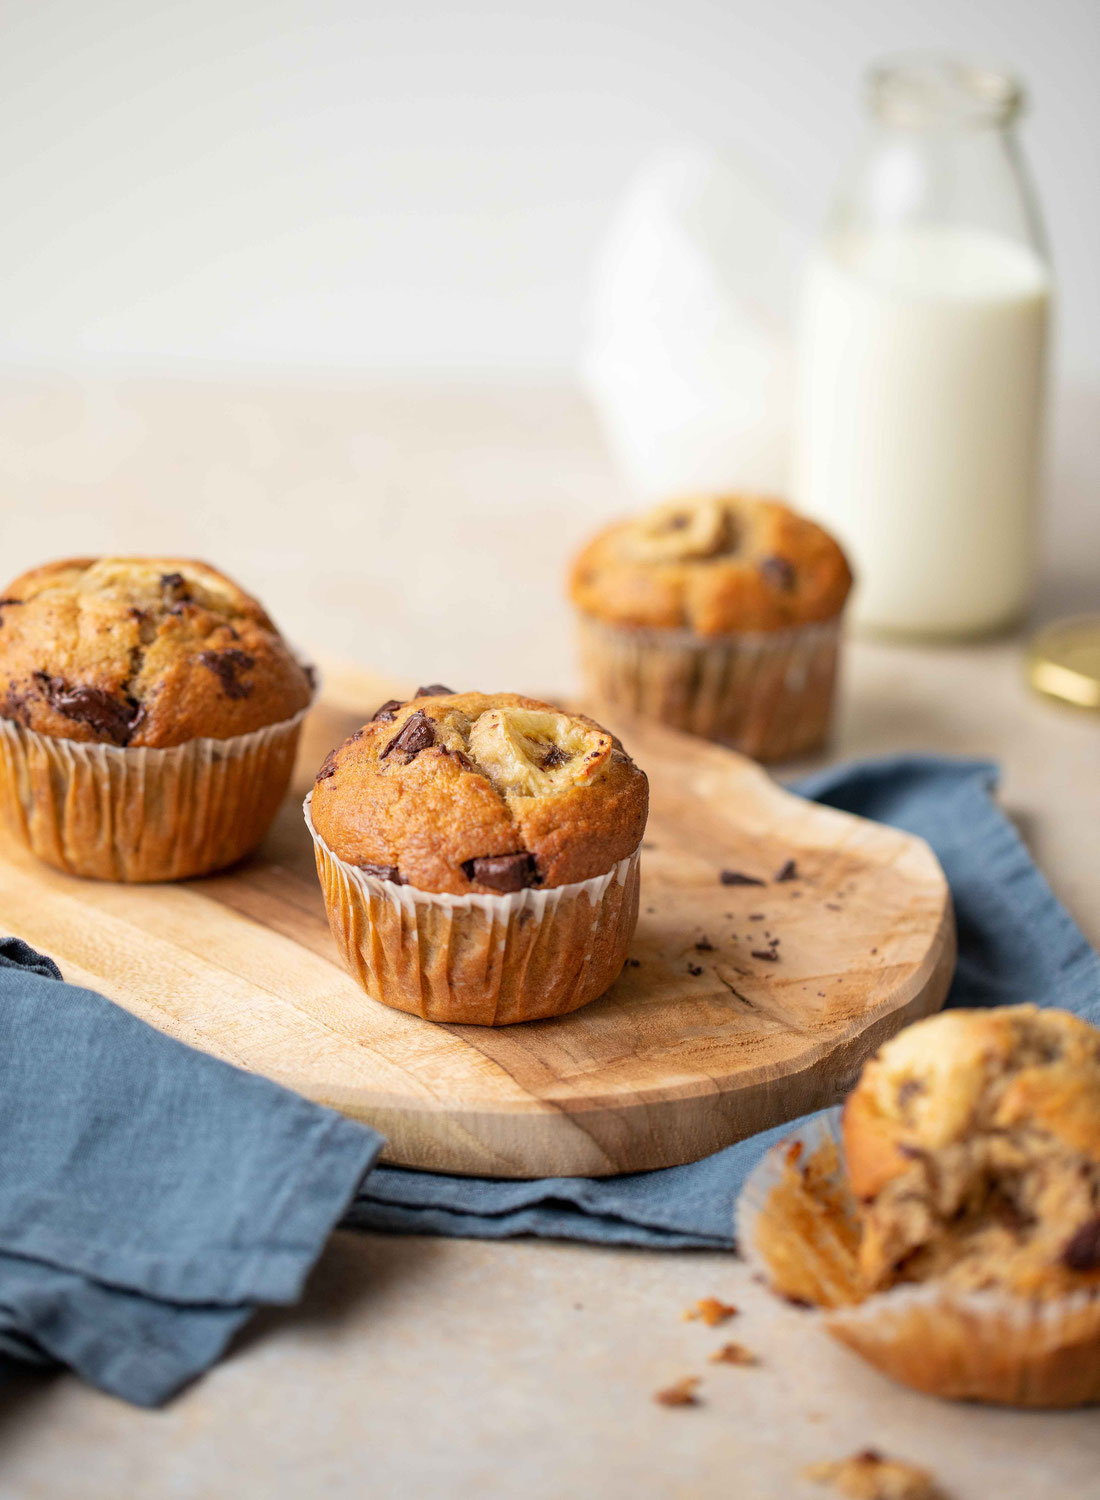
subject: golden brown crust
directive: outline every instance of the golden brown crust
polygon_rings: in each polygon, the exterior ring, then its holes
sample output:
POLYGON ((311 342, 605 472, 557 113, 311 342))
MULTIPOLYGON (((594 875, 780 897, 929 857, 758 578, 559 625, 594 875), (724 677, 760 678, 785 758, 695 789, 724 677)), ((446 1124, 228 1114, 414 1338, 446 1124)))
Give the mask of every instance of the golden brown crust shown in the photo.
POLYGON ((205 562, 172 558, 80 558, 55 562, 25 573, 4 590, 0 604, 0 715, 48 737, 139 747, 169 747, 202 737, 226 739, 284 721, 308 705, 312 684, 259 603, 205 562))
POLYGON ((842 610, 852 583, 848 562, 837 543, 821 527, 777 501, 755 496, 736 495, 685 500, 660 506, 642 516, 618 522, 602 531, 584 547, 571 568, 569 588, 573 603, 585 615, 622 626, 688 630, 703 638, 744 631, 771 631, 834 619, 842 610))
POLYGON ((869 1289, 902 1280, 948 1278, 961 1288, 1005 1287, 1030 1296, 1052 1296, 1100 1284, 1100 1032, 1070 1013, 1022 1006, 984 1011, 951 1011, 916 1024, 896 1037, 869 1061, 844 1110, 844 1149, 851 1185, 863 1206, 862 1272, 869 1289))
POLYGON ((604 874, 638 847, 648 813, 648 782, 616 740, 588 718, 563 714, 544 703, 513 694, 431 694, 394 707, 362 728, 329 757, 319 774, 313 793, 312 818, 317 832, 340 859, 428 892, 496 894, 534 884, 551 888, 604 874), (473 862, 495 858, 495 867, 473 862))

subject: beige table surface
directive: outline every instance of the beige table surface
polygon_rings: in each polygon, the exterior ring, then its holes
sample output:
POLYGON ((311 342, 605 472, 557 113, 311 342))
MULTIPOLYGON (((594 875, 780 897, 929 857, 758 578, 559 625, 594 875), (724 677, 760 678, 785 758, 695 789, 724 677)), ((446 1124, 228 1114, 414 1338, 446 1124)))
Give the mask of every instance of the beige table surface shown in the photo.
MULTIPOLYGON (((137 1412, 62 1375, 6 1374, 0 1398, 0 1498, 208 1497, 580 1497, 797 1497, 823 1493, 797 1477, 802 1464, 870 1446, 931 1465, 955 1500, 1100 1495, 1100 1418, 1094 1413, 1045 1415, 946 1406, 894 1387, 769 1298, 732 1256, 592 1249, 564 1244, 335 1235, 298 1310, 261 1313, 222 1365, 161 1413, 137 1412), (738 1303, 743 1314, 723 1331, 681 1321, 684 1307, 710 1293, 738 1303), (688 1372, 705 1375, 700 1407, 671 1411, 652 1404, 653 1390, 688 1372), (706 1364, 724 1332, 759 1352, 753 1369, 706 1364)), ((564 387, 406 386, 397 388, 12 376, 0 384, 0 493, 6 573, 63 552, 160 550, 209 556, 261 593, 288 633, 308 647, 417 681, 555 691, 572 686, 568 617, 558 590, 565 559, 586 529, 624 504, 583 401, 564 387)), ((1021 682, 1019 641, 951 649, 852 644, 835 755, 929 749, 997 757, 1004 765, 1004 799, 1059 893, 1094 942, 1100 942, 1100 721, 1031 699, 1021 682)), ((1096 404, 1082 399, 1062 405, 1040 612, 1100 603, 1096 404)))

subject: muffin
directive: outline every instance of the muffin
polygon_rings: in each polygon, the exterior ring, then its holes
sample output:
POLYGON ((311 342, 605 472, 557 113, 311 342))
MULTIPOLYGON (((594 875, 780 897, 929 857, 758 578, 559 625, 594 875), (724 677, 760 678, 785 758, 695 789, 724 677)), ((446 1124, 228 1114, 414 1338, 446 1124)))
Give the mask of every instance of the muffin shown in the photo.
POLYGON ((674 501, 605 529, 586 545, 573 564, 568 587, 578 614, 582 669, 592 699, 728 744, 759 760, 777 760, 818 749, 827 736, 834 697, 840 618, 853 580, 843 551, 823 529, 775 500, 739 495, 674 501))
POLYGON ((496 1025, 565 1014, 604 994, 622 968, 637 918, 640 845, 648 810, 648 782, 616 739, 592 721, 513 694, 455 694, 436 684, 408 702, 390 701, 324 761, 305 806, 333 935, 350 972, 373 999, 431 1020, 496 1025))
POLYGON ((160 881, 197 875, 233 863, 261 841, 287 788, 302 720, 312 696, 311 674, 295 657, 258 602, 206 563, 170 558, 85 558, 51 563, 18 577, 0 597, 0 806, 10 827, 40 858, 72 874, 122 881, 160 881))
POLYGON ((986 1011, 951 1011, 919 1022, 885 1045, 867 1064, 844 1108, 840 1135, 844 1165, 829 1138, 788 1154, 754 1227, 774 1284, 785 1294, 834 1309, 829 1330, 897 1379, 937 1394, 1043 1407, 1100 1400, 1100 1032, 1070 1013, 1020 1006, 986 1011))

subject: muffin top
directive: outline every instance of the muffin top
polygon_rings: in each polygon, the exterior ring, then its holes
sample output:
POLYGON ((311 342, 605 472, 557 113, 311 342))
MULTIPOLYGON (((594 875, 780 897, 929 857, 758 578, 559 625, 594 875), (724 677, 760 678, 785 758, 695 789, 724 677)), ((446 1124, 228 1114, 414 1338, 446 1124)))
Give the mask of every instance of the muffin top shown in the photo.
POLYGON ((324 761, 313 789, 311 812, 316 831, 336 856, 376 877, 440 894, 505 894, 531 886, 554 887, 604 874, 639 847, 648 813, 648 781, 615 737, 588 718, 566 714, 540 701, 511 694, 454 693, 435 684, 404 704, 392 699, 324 761))
POLYGON ((602 531, 584 547, 572 566, 569 588, 573 602, 583 613, 605 622, 627 627, 684 628, 704 637, 739 631, 768 631, 829 620, 840 614, 853 580, 845 557, 837 543, 822 528, 775 500, 738 495, 689 499, 661 505, 636 518, 621 521, 602 531))
POLYGON ((994 1010, 949 1011, 916 1024, 888 1043, 867 1064, 844 1109, 844 1147, 851 1187, 862 1204, 861 1272, 871 1288, 937 1276, 967 1288, 998 1286, 1032 1296, 1057 1295, 1083 1286, 1100 1285, 1100 1032, 1072 1014, 1028 1005, 994 1010))
POLYGON ((259 603, 206 563, 172 558, 81 558, 48 564, 16 578, 0 595, 0 714, 46 736, 121 746, 170 747, 198 737, 229 738, 289 718, 308 705, 313 690, 307 670, 299 664, 259 603))

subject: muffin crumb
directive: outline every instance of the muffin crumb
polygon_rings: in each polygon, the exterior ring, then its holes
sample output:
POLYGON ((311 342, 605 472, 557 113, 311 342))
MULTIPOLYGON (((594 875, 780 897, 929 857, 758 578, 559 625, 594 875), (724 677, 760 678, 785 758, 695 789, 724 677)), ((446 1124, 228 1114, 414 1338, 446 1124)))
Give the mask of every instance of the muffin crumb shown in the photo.
POLYGON ((701 1404, 696 1393, 701 1382, 699 1377, 688 1376, 680 1379, 670 1386, 658 1391, 654 1397, 655 1403, 670 1407, 681 1407, 701 1404))
POLYGON ((887 1458, 875 1450, 869 1449, 843 1459, 813 1463, 803 1470, 804 1477, 816 1483, 830 1485, 841 1495, 853 1500, 948 1500, 927 1470, 903 1461, 887 1458))
POLYGON ((732 1341, 724 1344, 712 1353, 709 1357, 711 1363, 724 1363, 740 1366, 753 1366, 759 1363, 759 1357, 743 1345, 732 1341))
POLYGON ((715 1297, 706 1297, 698 1301, 684 1312, 684 1321, 702 1320, 708 1327, 716 1326, 737 1315, 739 1309, 734 1305, 725 1303, 715 1297))

